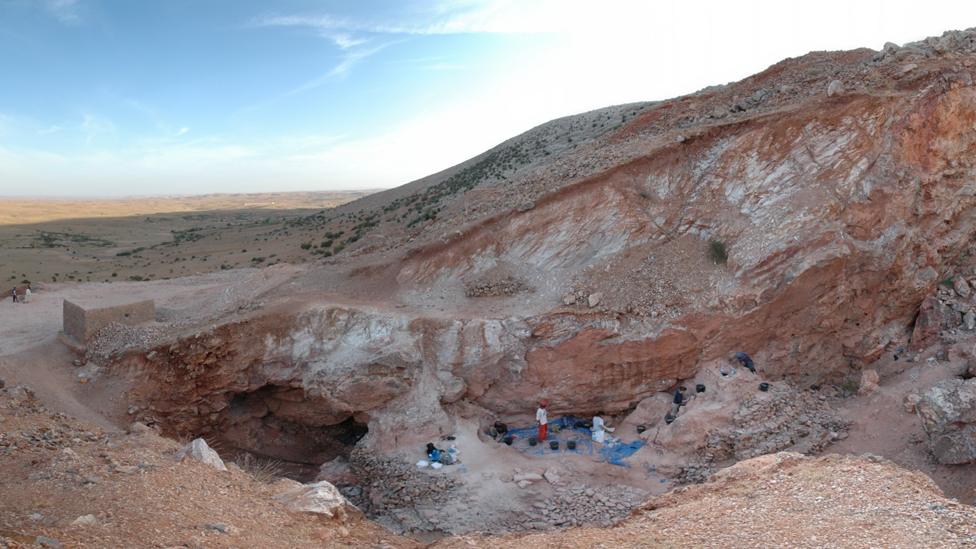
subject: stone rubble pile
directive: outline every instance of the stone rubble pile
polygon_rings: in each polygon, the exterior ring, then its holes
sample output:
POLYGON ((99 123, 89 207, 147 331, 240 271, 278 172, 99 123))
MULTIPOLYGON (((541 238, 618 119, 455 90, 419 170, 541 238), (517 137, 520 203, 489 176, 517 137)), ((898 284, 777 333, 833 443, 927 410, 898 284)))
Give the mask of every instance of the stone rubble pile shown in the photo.
POLYGON ((414 464, 405 462, 393 457, 379 455, 361 448, 356 448, 350 453, 349 462, 353 471, 361 483, 361 493, 355 496, 355 492, 346 493, 354 504, 368 514, 378 516, 396 509, 460 499, 459 490, 461 483, 439 471, 418 470, 414 464))
POLYGON ((816 453, 833 441, 845 438, 849 424, 838 416, 828 404, 826 395, 811 391, 798 391, 787 383, 771 385, 768 393, 761 393, 744 401, 733 415, 733 428, 710 432, 706 437, 705 448, 699 453, 703 464, 715 464, 730 460, 739 461, 793 447, 805 453, 816 453))
POLYGON ((642 504, 648 497, 647 492, 628 486, 589 487, 581 484, 575 486, 556 489, 552 497, 533 504, 533 509, 521 520, 520 527, 525 530, 540 529, 547 529, 553 526, 565 527, 572 526, 610 526, 627 517, 633 509, 642 504))
POLYGON ((148 349, 161 343, 167 335, 167 329, 162 326, 131 326, 113 322, 100 329, 87 344, 87 349, 84 362, 90 362, 105 363, 115 355, 119 354, 131 349, 148 349))
POLYGON ((511 276, 500 279, 493 279, 483 280, 465 285, 465 296, 471 298, 482 297, 512 296, 519 293, 532 290, 524 282, 511 276))

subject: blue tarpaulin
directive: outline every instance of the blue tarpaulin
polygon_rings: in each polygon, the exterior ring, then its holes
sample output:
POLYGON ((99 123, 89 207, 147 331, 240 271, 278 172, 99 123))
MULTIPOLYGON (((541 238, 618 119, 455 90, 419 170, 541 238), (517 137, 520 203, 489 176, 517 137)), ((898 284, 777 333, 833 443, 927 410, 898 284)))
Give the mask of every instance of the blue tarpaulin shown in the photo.
MULTIPOLYGON (((514 437, 512 446, 523 452, 535 455, 545 455, 569 452, 585 455, 594 455, 594 445, 589 427, 575 427, 582 419, 572 416, 563 416, 549 422, 549 429, 546 441, 540 443, 533 447, 529 445, 528 439, 538 435, 538 427, 510 428, 507 434, 514 437), (559 447, 556 451, 550 448, 549 442, 554 440, 559 441, 559 447), (566 442, 571 440, 576 441, 576 448, 572 450, 567 449, 566 442)), ((645 444, 641 439, 628 444, 618 443, 612 447, 608 445, 598 449, 600 454, 608 463, 620 466, 628 466, 623 460, 632 455, 645 444)))

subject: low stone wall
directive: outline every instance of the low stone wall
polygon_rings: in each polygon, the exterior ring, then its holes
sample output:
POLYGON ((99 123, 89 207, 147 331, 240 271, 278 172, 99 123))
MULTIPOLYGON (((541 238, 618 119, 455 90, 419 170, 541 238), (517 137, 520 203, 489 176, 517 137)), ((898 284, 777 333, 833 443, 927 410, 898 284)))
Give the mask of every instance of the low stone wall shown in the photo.
POLYGON ((113 322, 129 325, 134 325, 155 320, 155 306, 153 300, 148 300, 102 307, 87 307, 77 304, 65 299, 63 305, 63 330, 66 336, 78 343, 84 344, 100 329, 113 322))

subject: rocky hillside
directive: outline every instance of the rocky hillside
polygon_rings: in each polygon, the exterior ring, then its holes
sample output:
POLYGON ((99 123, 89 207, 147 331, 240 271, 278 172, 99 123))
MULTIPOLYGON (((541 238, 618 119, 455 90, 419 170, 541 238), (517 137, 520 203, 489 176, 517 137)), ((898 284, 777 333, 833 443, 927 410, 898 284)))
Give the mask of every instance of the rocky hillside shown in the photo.
POLYGON ((236 424, 237 440, 258 440, 265 425, 293 425, 285 433, 344 426, 369 429, 362 445, 388 449, 453 432, 456 415, 467 409, 511 419, 527 418, 539 397, 549 397, 553 413, 621 413, 693 376, 734 350, 749 351, 765 376, 799 384, 840 383, 891 350, 908 345, 920 304, 967 257, 976 253, 976 143, 975 32, 965 31, 881 51, 820 52, 785 61, 742 81, 659 103, 626 106, 554 121, 447 172, 304 221, 291 229, 308 235, 310 252, 327 258, 266 296, 260 305, 190 331, 184 327, 159 346, 114 357, 114 372, 133 380, 132 403, 173 432, 199 432, 236 424))

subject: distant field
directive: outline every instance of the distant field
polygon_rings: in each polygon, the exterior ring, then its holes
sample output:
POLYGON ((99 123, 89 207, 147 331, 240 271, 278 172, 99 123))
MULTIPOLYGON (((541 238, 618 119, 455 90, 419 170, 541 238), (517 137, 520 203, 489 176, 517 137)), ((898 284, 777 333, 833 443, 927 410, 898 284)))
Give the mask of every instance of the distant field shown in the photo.
POLYGON ((362 192, 276 193, 92 200, 0 199, 0 288, 25 280, 41 282, 143 280, 170 278, 225 269, 281 263, 301 263, 315 258, 308 244, 312 229, 301 226, 302 219, 369 194, 362 192))
POLYGON ((217 194, 192 196, 112 198, 100 199, 0 198, 0 225, 35 223, 54 220, 92 218, 108 218, 150 214, 226 210, 269 209, 314 209, 331 208, 367 195, 374 191, 344 191, 324 192, 217 194))

